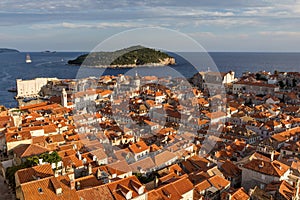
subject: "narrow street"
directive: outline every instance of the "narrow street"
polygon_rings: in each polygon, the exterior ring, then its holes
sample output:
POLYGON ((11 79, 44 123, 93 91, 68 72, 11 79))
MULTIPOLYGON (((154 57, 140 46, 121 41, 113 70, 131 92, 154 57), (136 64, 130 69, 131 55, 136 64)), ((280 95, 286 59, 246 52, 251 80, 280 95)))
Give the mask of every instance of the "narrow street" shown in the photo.
POLYGON ((8 185, 4 183, 4 180, 2 176, 0 174, 0 199, 3 200, 14 200, 16 199, 14 194, 12 190, 8 188, 8 185))

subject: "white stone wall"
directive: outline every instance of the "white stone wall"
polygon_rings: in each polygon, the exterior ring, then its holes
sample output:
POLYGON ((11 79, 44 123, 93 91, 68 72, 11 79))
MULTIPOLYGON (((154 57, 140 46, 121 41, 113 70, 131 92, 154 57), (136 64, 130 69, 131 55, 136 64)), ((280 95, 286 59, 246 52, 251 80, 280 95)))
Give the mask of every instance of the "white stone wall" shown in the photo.
POLYGON ((27 80, 18 79, 16 80, 17 88, 17 97, 28 97, 37 96, 40 91, 42 87, 46 85, 48 81, 55 80, 59 80, 56 78, 35 78, 37 79, 27 80))
POLYGON ((251 188, 253 188, 256 186, 260 187, 262 190, 263 189, 265 188, 261 188, 261 187, 265 187, 265 186, 273 181, 279 181, 279 177, 272 176, 263 174, 249 169, 243 168, 242 169, 242 187, 244 187, 247 191, 251 188))
POLYGON ((182 195, 182 200, 193 200, 193 194, 194 190, 193 189, 189 191, 182 195))
POLYGON ((240 92, 245 92, 250 93, 248 92, 259 94, 274 94, 274 92, 279 91, 279 87, 275 87, 275 88, 265 86, 253 85, 244 84, 236 83, 237 84, 233 84, 233 93, 236 94, 240 92))
POLYGON ((34 137, 40 136, 44 136, 44 129, 42 128, 40 129, 30 131, 31 136, 34 137))
POLYGON ((226 84, 231 83, 235 81, 235 72, 231 72, 233 73, 227 73, 223 78, 223 84, 226 84))
POLYGON ((9 151, 18 146, 18 145, 25 144, 32 144, 32 139, 27 139, 29 140, 22 140, 18 141, 10 142, 7 143, 7 151, 9 151))

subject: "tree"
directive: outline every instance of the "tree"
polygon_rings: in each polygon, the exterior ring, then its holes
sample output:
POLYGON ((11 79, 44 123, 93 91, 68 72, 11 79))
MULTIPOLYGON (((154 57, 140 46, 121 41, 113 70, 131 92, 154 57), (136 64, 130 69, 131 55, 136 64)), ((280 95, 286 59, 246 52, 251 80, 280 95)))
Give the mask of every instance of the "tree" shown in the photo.
POLYGON ((62 160, 58 153, 54 151, 50 154, 48 153, 44 153, 38 156, 37 155, 30 157, 27 158, 25 162, 24 162, 20 165, 16 166, 8 167, 5 174, 7 179, 12 186, 15 187, 15 174, 18 170, 31 167, 36 166, 39 164, 39 159, 43 159, 44 162, 51 163, 57 163, 62 160))
POLYGON ((280 88, 284 88, 285 87, 285 83, 281 80, 277 83, 279 84, 280 88))
POLYGON ((39 156, 42 160, 43 159, 44 162, 51 163, 56 163, 56 164, 60 161, 62 160, 60 156, 59 156, 57 152, 53 151, 55 152, 50 153, 52 154, 46 153, 44 153, 39 156))
POLYGON ((39 157, 37 156, 31 156, 33 157, 29 157, 25 160, 31 165, 29 166, 35 166, 39 164, 39 157))
POLYGON ((50 155, 51 159, 52 162, 50 163, 57 163, 62 160, 61 158, 55 150, 54 153, 53 151, 50 155))
POLYGON ((9 167, 7 168, 5 173, 6 177, 6 178, 9 182, 9 184, 13 186, 14 189, 15 187, 15 174, 18 170, 30 167, 32 167, 28 164, 30 163, 23 163, 23 164, 16 166, 9 167))
POLYGON ((292 87, 296 87, 297 85, 297 81, 298 80, 294 79, 292 81, 292 87))
POLYGON ((49 162, 47 161, 51 158, 50 157, 49 153, 44 153, 39 156, 39 157, 43 159, 44 162, 49 162))
POLYGON ((266 77, 263 75, 258 73, 257 72, 256 77, 257 80, 268 81, 266 77))

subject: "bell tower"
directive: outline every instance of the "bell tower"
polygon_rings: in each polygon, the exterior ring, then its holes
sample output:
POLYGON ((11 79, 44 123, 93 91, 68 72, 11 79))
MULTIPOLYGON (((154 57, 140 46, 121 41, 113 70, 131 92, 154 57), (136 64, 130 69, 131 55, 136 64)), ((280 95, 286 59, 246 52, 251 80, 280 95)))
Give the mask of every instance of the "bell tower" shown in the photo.
POLYGON ((65 88, 62 89, 61 100, 61 104, 63 107, 67 107, 67 91, 66 93, 65 88))

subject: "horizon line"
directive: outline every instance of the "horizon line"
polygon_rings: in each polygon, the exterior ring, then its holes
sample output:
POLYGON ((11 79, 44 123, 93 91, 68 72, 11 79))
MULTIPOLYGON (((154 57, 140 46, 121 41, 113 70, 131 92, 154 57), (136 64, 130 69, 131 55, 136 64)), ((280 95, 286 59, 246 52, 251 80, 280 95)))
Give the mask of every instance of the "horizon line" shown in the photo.
MULTIPOLYGON (((200 51, 202 52, 196 51, 179 51, 169 52, 172 53, 181 52, 198 53, 300 53, 300 49, 299 51, 239 51, 235 50, 233 51, 215 50, 217 51, 214 50, 210 51, 200 51)), ((72 52, 77 53, 88 53, 93 51, 75 50, 54 50, 49 52, 45 52, 49 50, 30 50, 26 51, 22 50, 17 50, 21 53, 50 53, 48 54, 55 53, 67 53, 72 52)), ((112 50, 111 52, 113 52, 112 50)))

